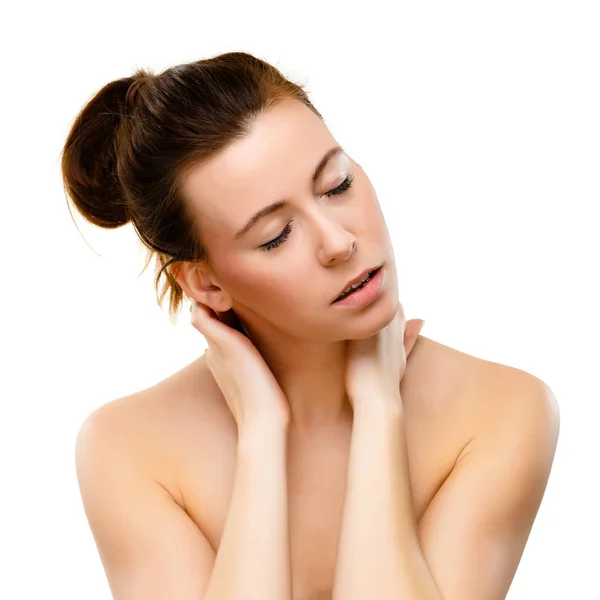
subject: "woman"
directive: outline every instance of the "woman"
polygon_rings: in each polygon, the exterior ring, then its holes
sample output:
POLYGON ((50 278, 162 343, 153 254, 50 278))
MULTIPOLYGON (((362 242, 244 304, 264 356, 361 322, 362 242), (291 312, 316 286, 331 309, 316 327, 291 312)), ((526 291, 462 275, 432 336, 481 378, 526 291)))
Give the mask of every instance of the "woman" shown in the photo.
POLYGON ((65 143, 62 166, 66 189, 77 209, 91 222, 110 229, 131 222, 158 264, 159 303, 168 295, 171 316, 179 310, 185 294, 192 302, 192 323, 209 342, 206 354, 155 386, 105 404, 87 418, 77 438, 77 472, 85 509, 114 597, 119 600, 188 599, 335 600, 411 598, 455 600, 505 598, 546 487, 558 436, 559 416, 555 397, 543 381, 523 371, 473 357, 418 335, 422 321, 405 321, 400 303, 393 250, 374 189, 361 167, 338 145, 304 91, 269 64, 245 53, 232 52, 153 75, 145 71, 108 84, 82 109, 65 143))

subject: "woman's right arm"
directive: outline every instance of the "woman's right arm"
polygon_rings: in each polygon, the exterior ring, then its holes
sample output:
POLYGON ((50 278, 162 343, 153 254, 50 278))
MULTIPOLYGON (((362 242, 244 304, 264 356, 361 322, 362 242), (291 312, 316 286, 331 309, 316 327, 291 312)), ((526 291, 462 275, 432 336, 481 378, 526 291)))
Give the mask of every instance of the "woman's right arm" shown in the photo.
POLYGON ((292 600, 292 592, 288 508, 286 458, 287 430, 285 426, 265 423, 240 432, 238 442, 237 465, 232 495, 222 539, 204 600, 292 600))
POLYGON ((203 533, 163 487, 148 473, 143 460, 127 447, 127 437, 120 432, 117 407, 109 404, 96 411, 84 423, 77 438, 76 451, 77 475, 85 511, 115 600, 162 600, 169 598, 186 600, 292 600, 286 465, 287 426, 275 420, 261 422, 239 431, 236 470, 229 510, 217 555, 203 533))

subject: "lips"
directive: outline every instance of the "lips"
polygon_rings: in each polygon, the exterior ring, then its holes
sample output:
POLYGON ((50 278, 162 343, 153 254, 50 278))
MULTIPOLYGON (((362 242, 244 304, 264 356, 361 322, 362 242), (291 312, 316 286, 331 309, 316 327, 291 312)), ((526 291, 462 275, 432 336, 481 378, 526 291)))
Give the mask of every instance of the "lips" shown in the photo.
POLYGON ((381 266, 380 264, 379 266, 371 267, 368 269, 363 271, 358 275, 346 283, 345 285, 338 295, 334 300, 334 302, 339 299, 350 286, 361 283, 369 274, 374 272, 378 270, 381 266))

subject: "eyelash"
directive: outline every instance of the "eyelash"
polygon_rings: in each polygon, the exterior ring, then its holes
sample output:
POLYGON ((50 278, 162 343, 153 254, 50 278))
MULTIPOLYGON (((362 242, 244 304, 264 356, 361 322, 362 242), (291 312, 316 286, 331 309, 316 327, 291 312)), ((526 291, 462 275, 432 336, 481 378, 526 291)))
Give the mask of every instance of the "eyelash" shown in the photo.
MULTIPOLYGON (((280 235, 276 238, 259 247, 262 251, 270 251, 284 243, 287 239, 292 229, 291 223, 294 221, 290 221, 286 226, 280 235)), ((342 183, 340 186, 324 194, 329 197, 344 193, 351 187, 354 180, 354 175, 349 175, 342 183)))

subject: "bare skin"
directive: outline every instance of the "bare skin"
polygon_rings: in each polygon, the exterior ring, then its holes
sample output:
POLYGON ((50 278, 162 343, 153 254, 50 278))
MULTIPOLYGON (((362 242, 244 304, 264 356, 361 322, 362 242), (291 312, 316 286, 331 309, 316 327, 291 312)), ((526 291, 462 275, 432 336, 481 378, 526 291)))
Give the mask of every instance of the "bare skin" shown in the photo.
MULTIPOLYGON (((112 410, 130 441, 129 449, 143 464, 148 477, 160 483, 176 503, 181 506, 207 538, 216 554, 227 514, 235 466, 237 432, 235 422, 202 357, 153 387, 110 403, 103 408, 112 410)), ((480 429, 493 405, 477 401, 490 395, 493 377, 515 369, 470 356, 420 335, 409 356, 400 388, 405 410, 405 421, 415 513, 418 521, 469 441, 480 429)), ((317 426, 310 429, 289 428, 288 483, 290 503, 290 531, 294 600, 316 600, 330 597, 333 579, 352 428, 352 416, 351 411, 336 424, 317 426)))
MULTIPOLYGON (((343 543, 342 576, 334 583, 342 519, 346 483, 353 432, 361 421, 347 401, 345 342, 369 338, 387 326, 397 313, 400 294, 392 245, 374 188, 362 167, 342 150, 321 120, 299 102, 284 102, 255 121, 249 134, 188 174, 182 189, 212 254, 210 263, 183 263, 176 276, 186 296, 220 314, 233 310, 283 393, 240 394, 243 406, 263 406, 248 412, 272 422, 284 396, 289 415, 286 474, 291 570, 287 562, 284 518, 272 530, 263 516, 244 521, 251 526, 242 560, 247 567, 257 532, 278 531, 257 581, 271 583, 272 561, 278 559, 282 582, 272 586, 270 597, 279 598, 291 578, 294 600, 321 600, 376 585, 377 567, 360 572, 362 543, 343 543), (364 310, 345 310, 331 304, 351 278, 382 263, 384 276, 379 298, 364 310)), ((470 356, 420 335, 408 355, 400 386, 403 434, 394 429, 379 450, 377 465, 389 460, 376 482, 390 482, 396 497, 373 519, 369 495, 359 494, 349 522, 361 525, 360 532, 376 531, 366 549, 374 556, 389 519, 400 513, 405 523, 413 509, 418 531, 407 529, 388 546, 395 557, 387 570, 388 597, 407 596, 397 590, 433 590, 434 581, 440 592, 427 598, 497 600, 509 588, 547 481, 558 432, 558 413, 550 389, 531 374, 470 356), (407 479, 413 501, 396 514, 397 498, 408 498, 407 479)), ((150 388, 106 404, 84 428, 77 443, 78 474, 88 515, 109 579, 121 600, 172 597, 200 598, 210 572, 218 574, 212 598, 221 595, 238 555, 226 552, 229 528, 225 528, 236 472, 239 425, 214 379, 204 356, 150 388), (221 545, 226 560, 213 563, 221 545)), ((259 427, 262 464, 284 457, 270 450, 283 437, 259 427)), ((254 487, 254 477, 244 479, 248 492, 286 489, 278 469, 277 487, 254 487)), ((377 430, 362 428, 362 450, 369 449, 367 433, 377 437, 377 430)), ((253 503, 253 509, 274 506, 261 500, 253 503)))

